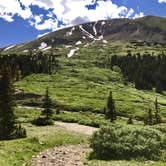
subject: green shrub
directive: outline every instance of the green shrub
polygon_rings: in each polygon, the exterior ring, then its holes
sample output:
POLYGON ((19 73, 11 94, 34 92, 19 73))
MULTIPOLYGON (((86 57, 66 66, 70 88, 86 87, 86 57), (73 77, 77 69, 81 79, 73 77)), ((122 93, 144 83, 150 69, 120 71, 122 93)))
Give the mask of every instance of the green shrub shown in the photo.
POLYGON ((158 130, 161 131, 161 132, 166 134, 166 125, 165 124, 161 124, 159 125, 155 125, 152 127, 158 130))
POLYGON ((128 120, 127 123, 128 124, 134 124, 132 118, 130 116, 128 120))
POLYGON ((11 139, 22 138, 28 137, 27 136, 26 131, 21 125, 20 123, 19 125, 15 127, 15 129, 12 134, 11 137, 11 139))
POLYGON ((42 126, 53 125, 53 120, 52 119, 48 119, 45 117, 40 117, 38 118, 33 120, 32 123, 33 124, 38 126, 42 126))
POLYGON ((99 127, 100 125, 100 123, 96 120, 84 119, 86 120, 81 119, 83 120, 79 120, 78 123, 82 125, 90 126, 95 127, 99 127))
POLYGON ((162 152, 166 150, 166 140, 164 136, 160 131, 153 129, 149 127, 139 127, 129 126, 111 125, 113 126, 109 126, 103 127, 98 131, 94 133, 91 139, 91 143, 90 145, 93 150, 92 156, 94 156, 101 159, 122 159, 141 158, 153 160, 159 160, 161 155, 163 160, 166 156, 164 158, 162 152))

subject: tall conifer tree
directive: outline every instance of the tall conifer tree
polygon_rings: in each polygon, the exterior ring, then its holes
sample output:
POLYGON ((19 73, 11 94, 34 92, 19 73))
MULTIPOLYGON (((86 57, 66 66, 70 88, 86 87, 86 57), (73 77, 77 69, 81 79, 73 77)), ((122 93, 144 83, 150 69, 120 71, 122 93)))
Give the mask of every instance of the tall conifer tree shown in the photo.
POLYGON ((159 110, 157 97, 156 96, 154 104, 155 108, 155 123, 158 124, 161 122, 161 118, 159 114, 159 110))
POLYGON ((47 86, 44 98, 44 102, 43 106, 44 110, 42 111, 42 115, 46 117, 47 121, 48 120, 52 117, 53 112, 51 108, 51 104, 52 104, 51 100, 49 96, 49 91, 47 86))
POLYGON ((116 119, 116 117, 115 102, 112 95, 112 91, 110 91, 107 101, 107 107, 106 114, 106 118, 110 119, 111 123, 112 122, 116 119))
POLYGON ((14 90, 10 73, 11 73, 10 69, 11 68, 6 65, 5 64, 2 68, 1 66, 0 81, 0 140, 9 139, 11 138, 11 136, 15 129, 15 123, 14 108, 15 104, 14 95, 14 90))

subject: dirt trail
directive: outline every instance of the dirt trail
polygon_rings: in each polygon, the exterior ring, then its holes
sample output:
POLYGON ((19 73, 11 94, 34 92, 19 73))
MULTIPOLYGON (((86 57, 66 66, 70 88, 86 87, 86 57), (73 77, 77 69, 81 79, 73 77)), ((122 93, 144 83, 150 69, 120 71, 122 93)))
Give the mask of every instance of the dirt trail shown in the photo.
POLYGON ((91 150, 87 147, 80 145, 71 145, 67 146, 63 146, 57 147, 50 149, 44 151, 39 154, 39 155, 32 159, 32 165, 30 166, 86 166, 81 161, 84 156, 86 152, 90 151, 91 150))
MULTIPOLYGON (((33 157, 31 166, 85 166, 84 163, 81 162, 82 159, 85 155, 85 153, 90 151, 91 150, 90 148, 85 146, 86 145, 67 145, 69 146, 64 146, 56 147, 49 149, 46 150, 42 152, 38 155, 34 157, 33 157)), ((88 135, 92 135, 97 129, 97 128, 81 125, 80 125, 76 123, 69 123, 59 122, 55 122, 55 123, 57 126, 58 127, 68 131, 74 132, 76 133, 88 135)))
POLYGON ((98 129, 93 127, 81 125, 76 123, 69 123, 59 122, 55 122, 55 123, 57 126, 62 128, 68 131, 74 132, 76 133, 88 135, 92 135, 94 132, 98 130, 98 129))
MULTIPOLYGON (((40 153, 36 156, 32 158, 31 166, 85 166, 81 161, 81 160, 85 155, 85 153, 90 151, 91 149, 87 147, 84 145, 67 145, 69 146, 64 146, 56 147, 49 149, 46 150, 40 153)), ((93 134, 94 132, 98 130, 98 129, 93 127, 81 125, 76 123, 68 123, 56 121, 55 124, 58 128, 61 128, 68 131, 80 134, 89 135, 89 136, 93 134)), ((36 107, 22 106, 18 106, 19 108, 34 109, 34 108, 40 110, 43 108, 36 107)))

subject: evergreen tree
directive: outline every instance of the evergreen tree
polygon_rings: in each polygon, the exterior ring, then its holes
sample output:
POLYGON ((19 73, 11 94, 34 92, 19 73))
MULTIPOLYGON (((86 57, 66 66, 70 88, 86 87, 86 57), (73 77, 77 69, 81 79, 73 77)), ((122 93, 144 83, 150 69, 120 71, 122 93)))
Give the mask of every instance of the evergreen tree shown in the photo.
POLYGON ((14 108, 16 105, 15 101, 14 94, 13 80, 15 79, 12 74, 13 74, 11 70, 12 70, 8 65, 4 64, 5 65, 1 66, 0 73, 0 140, 5 140, 17 138, 21 138, 26 137, 26 130, 19 125, 20 126, 15 125, 15 121, 14 108))
POLYGON ((165 87, 166 81, 166 76, 162 74, 166 71, 166 58, 165 53, 159 54, 157 55, 159 56, 154 56, 147 52, 142 55, 139 54, 141 53, 137 53, 137 55, 130 55, 130 52, 128 52, 127 56, 123 56, 119 57, 113 56, 111 58, 111 63, 112 67, 115 66, 119 66, 121 69, 123 76, 126 77, 129 82, 131 82, 135 83, 135 86, 137 89, 150 90, 154 88, 156 88, 156 92, 161 93, 166 90, 166 85, 165 87))
POLYGON ((154 104, 155 108, 155 124, 159 124, 161 122, 161 118, 159 114, 159 110, 157 97, 156 96, 154 104))
POLYGON ((11 74, 10 68, 5 65, 1 68, 0 79, 0 140, 4 140, 9 139, 11 138, 16 126, 15 125, 15 119, 14 112, 13 114, 15 104, 14 95, 14 90, 12 82, 10 72, 11 74))
POLYGON ((44 102, 43 106, 44 110, 42 111, 42 115, 45 116, 46 120, 47 120, 51 119, 53 112, 51 108, 51 104, 52 104, 51 100, 49 96, 49 91, 47 86, 44 98, 44 102))
POLYGON ((53 123, 52 117, 53 113, 53 110, 51 108, 52 103, 50 98, 49 95, 49 91, 47 87, 46 92, 44 98, 43 111, 42 109, 41 116, 39 116, 36 120, 35 118, 32 122, 32 124, 38 125, 36 126, 41 126, 52 125, 53 123))
POLYGON ((115 106, 115 102, 112 95, 112 91, 110 91, 107 101, 107 108, 105 116, 106 114, 106 118, 110 119, 112 123, 116 118, 116 113, 115 106))
POLYGON ((158 101, 156 96, 154 104, 155 105, 155 109, 158 113, 158 101))
POLYGON ((153 125, 153 117, 152 110, 149 106, 148 115, 145 119, 144 124, 147 125, 153 125))

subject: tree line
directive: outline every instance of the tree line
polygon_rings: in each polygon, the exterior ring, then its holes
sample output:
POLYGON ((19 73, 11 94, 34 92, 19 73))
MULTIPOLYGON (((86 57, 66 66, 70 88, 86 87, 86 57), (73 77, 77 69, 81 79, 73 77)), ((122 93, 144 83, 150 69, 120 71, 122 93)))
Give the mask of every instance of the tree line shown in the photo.
POLYGON ((127 56, 117 56, 115 55, 111 57, 111 67, 115 66, 119 66, 123 75, 127 78, 127 80, 134 83, 136 88, 138 89, 147 90, 152 90, 154 87, 156 90, 156 92, 160 92, 159 93, 166 90, 166 73, 165 75, 166 67, 166 55, 163 53, 157 56, 153 56, 147 53, 141 56, 138 52, 136 55, 133 55, 129 52, 127 56))
MULTIPOLYGON (((154 108, 150 107, 149 108, 149 109, 146 114, 145 114, 143 118, 144 120, 144 124, 147 125, 153 125, 158 124, 162 122, 162 119, 159 112, 159 106, 157 97, 156 96, 154 103, 154 108)), ((110 122, 114 122, 117 118, 116 111, 115 98, 114 100, 113 96, 111 89, 107 98, 107 101, 105 109, 104 107, 105 113, 105 118, 110 120, 110 122)), ((127 124, 133 124, 133 120, 132 117, 128 117, 130 118, 128 119, 127 124)))
MULTIPOLYGON (((19 80, 20 75, 22 77, 35 73, 42 73, 51 74, 52 69, 57 69, 59 68, 59 64, 57 60, 53 54, 44 55, 41 51, 36 55, 32 54, 26 55, 19 55, 15 54, 5 55, 0 55, 0 140, 6 140, 26 137, 26 131, 21 125, 16 123, 16 117, 14 113, 15 107, 16 107, 15 90, 13 85, 15 81, 19 80)), ((50 109, 51 101, 48 94, 48 90, 47 88, 46 93, 44 100, 44 104, 43 107, 44 109, 42 114, 44 118, 43 122, 45 125, 52 124, 51 118, 50 118, 52 114, 52 110, 50 109)))
POLYGON ((21 138, 26 137, 26 130, 23 128, 22 128, 20 124, 18 126, 16 123, 16 118, 14 112, 15 106, 16 106, 14 94, 13 78, 12 73, 13 73, 11 68, 5 64, 4 63, 1 67, 0 65, 1 70, 0 71, 0 140, 7 140, 17 138, 21 138))
POLYGON ((5 64, 9 66, 10 66, 12 72, 12 76, 16 78, 16 80, 18 80, 20 76, 24 77, 31 74, 36 73, 42 73, 51 74, 52 70, 60 68, 58 61, 55 55, 52 54, 54 53, 44 54, 41 52, 36 53, 34 54, 30 52, 28 55, 23 54, 17 55, 18 54, 2 55, 0 53, 0 66, 4 65, 5 64))
MULTIPOLYGON (((16 105, 15 93, 15 89, 13 85, 15 79, 13 76, 13 72, 11 67, 6 64, 3 64, 0 68, 1 69, 0 72, 0 140, 8 140, 18 138, 22 138, 26 137, 26 130, 21 125, 16 123, 16 117, 14 112, 16 105)), ((52 117, 53 112, 51 108, 51 100, 49 96, 48 88, 47 87, 43 103, 43 110, 41 115, 38 119, 34 120, 35 123, 33 124, 40 125, 49 125, 53 124, 52 117)))

